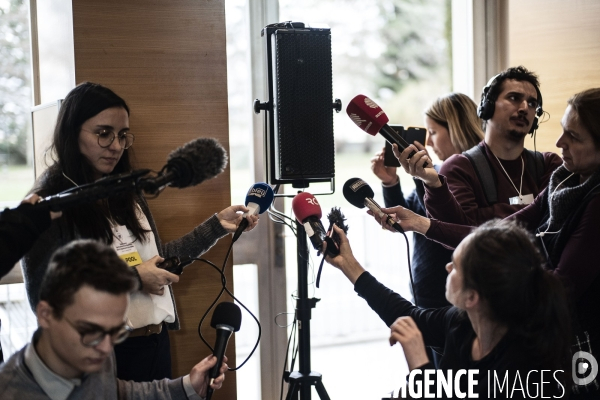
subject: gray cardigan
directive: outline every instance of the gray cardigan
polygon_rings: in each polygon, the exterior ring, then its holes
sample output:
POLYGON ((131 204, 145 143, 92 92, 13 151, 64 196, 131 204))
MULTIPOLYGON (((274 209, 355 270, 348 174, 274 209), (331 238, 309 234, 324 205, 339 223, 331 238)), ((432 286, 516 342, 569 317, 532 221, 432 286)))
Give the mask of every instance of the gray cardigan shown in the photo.
MULTIPOLYGON (((142 198, 139 204, 149 223, 155 238, 157 248, 161 257, 166 258, 185 255, 195 257, 199 256, 208 250, 222 237, 228 233, 222 226, 215 214, 191 231, 180 238, 162 245, 156 226, 146 201, 142 198)), ((23 269, 27 293, 30 304, 34 313, 38 302, 41 284, 51 256, 58 248, 77 238, 70 235, 62 230, 57 222, 53 221, 50 228, 42 234, 28 253, 22 258, 21 263, 23 269)), ((175 321, 168 325, 169 329, 179 329, 179 321, 175 307, 175 321)))
MULTIPOLYGON (((109 399, 130 400, 141 400, 145 399, 160 400, 188 399, 183 384, 181 377, 173 380, 166 379, 149 382, 142 382, 124 381, 116 379, 116 368, 114 354, 106 361, 101 371, 89 374, 82 378, 81 385, 77 386, 69 396, 69 400, 88 400, 92 399, 105 400, 109 399)), ((24 358, 26 346, 10 357, 5 363, 0 365, 0 398, 5 399, 49 400, 49 398, 36 381, 25 363, 24 358)))

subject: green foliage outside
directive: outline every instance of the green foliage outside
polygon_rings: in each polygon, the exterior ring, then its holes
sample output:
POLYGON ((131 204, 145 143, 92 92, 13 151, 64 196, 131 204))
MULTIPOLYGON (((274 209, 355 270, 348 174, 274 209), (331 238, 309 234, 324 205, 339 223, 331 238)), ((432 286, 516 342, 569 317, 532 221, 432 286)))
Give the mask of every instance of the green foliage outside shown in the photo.
POLYGON ((31 102, 31 90, 30 77, 31 73, 28 10, 27 2, 23 0, 0 0, 0 165, 27 164, 27 142, 31 102))

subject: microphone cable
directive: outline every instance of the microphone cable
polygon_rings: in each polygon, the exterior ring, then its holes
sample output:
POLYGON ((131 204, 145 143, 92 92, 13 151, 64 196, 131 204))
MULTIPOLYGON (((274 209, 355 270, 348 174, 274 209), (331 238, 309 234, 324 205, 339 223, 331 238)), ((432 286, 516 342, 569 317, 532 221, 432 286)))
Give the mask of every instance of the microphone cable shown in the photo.
POLYGON ((252 357, 260 342, 262 329, 259 321, 255 315, 236 297, 233 294, 227 287, 227 280, 224 272, 233 246, 233 242, 231 242, 222 266, 221 269, 211 261, 201 258, 194 258, 194 260, 204 262, 212 267, 220 274, 222 286, 220 292, 201 318, 197 329, 199 337, 210 350, 214 353, 214 349, 212 347, 205 339, 202 334, 201 329, 204 321, 211 310, 219 300, 224 292, 225 292, 236 302, 249 313, 256 323, 258 328, 258 334, 256 342, 250 353, 247 357, 241 364, 234 368, 228 368, 229 371, 235 371, 239 369, 252 357))
MULTIPOLYGON (((417 295, 415 290, 411 264, 410 253, 410 248, 409 241, 405 232, 401 232, 405 239, 407 252, 406 251, 409 276, 410 283, 410 287, 413 295, 414 301, 415 306, 419 306, 417 299, 417 295)), ((415 234, 413 231, 413 235, 415 234)))

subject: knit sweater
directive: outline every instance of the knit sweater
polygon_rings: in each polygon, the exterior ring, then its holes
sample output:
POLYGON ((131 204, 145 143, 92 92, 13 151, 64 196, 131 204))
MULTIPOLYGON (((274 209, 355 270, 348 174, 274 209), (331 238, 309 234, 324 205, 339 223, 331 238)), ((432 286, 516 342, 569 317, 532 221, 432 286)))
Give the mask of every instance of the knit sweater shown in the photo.
MULTIPOLYGON (((188 233, 180 238, 162 245, 155 222, 146 201, 142 198, 139 204, 149 223, 155 238, 160 257, 166 258, 185 255, 197 257, 209 249, 222 237, 228 233, 222 226, 215 214, 188 233)), ((31 250, 23 257, 22 262, 27 293, 31 307, 34 311, 39 299, 40 286, 51 256, 58 248, 77 238, 73 237, 63 230, 57 222, 53 221, 50 228, 42 234, 31 250)), ((179 329, 179 321, 176 314, 176 321, 168 325, 170 329, 179 329)))

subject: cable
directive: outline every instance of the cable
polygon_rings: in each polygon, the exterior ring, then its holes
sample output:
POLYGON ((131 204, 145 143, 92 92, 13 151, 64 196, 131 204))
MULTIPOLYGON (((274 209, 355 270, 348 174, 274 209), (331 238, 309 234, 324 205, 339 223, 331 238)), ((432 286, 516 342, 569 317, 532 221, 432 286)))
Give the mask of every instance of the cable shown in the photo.
POLYGON ((221 276, 222 287, 218 295, 202 317, 198 325, 198 333, 200 338, 213 353, 215 351, 210 344, 206 341, 202 334, 201 329, 205 318, 221 297, 223 292, 227 292, 230 297, 246 310, 255 321, 258 328, 258 335, 256 343, 248 356, 242 363, 235 368, 228 368, 229 371, 235 371, 241 368, 252 356, 260 343, 262 329, 260 323, 254 314, 237 298, 229 290, 226 286, 227 282, 224 272, 227 262, 232 250, 233 242, 229 246, 222 268, 220 268, 210 261, 202 258, 196 258, 193 260, 201 261, 209 265, 218 271, 221 276))
MULTIPOLYGON (((286 356, 284 361, 282 377, 281 386, 280 396, 280 400, 283 398, 283 391, 284 383, 286 380, 286 374, 288 378, 290 376, 285 373, 289 372, 286 369, 290 347, 290 344, 292 340, 292 336, 294 336, 294 344, 295 342, 295 336, 297 324, 297 319, 295 315, 292 324, 292 328, 290 332, 286 349, 286 356)), ((293 314, 296 315, 296 313, 293 314)), ((292 370, 291 368, 290 371, 292 370)))
POLYGON ((401 232, 404 237, 406 242, 407 252, 406 251, 407 257, 408 267, 410 282, 411 289, 413 294, 415 305, 416 306, 418 306, 417 297, 416 290, 415 292, 414 282, 412 274, 412 270, 410 256, 410 247, 409 242, 407 236, 405 232, 401 232))

